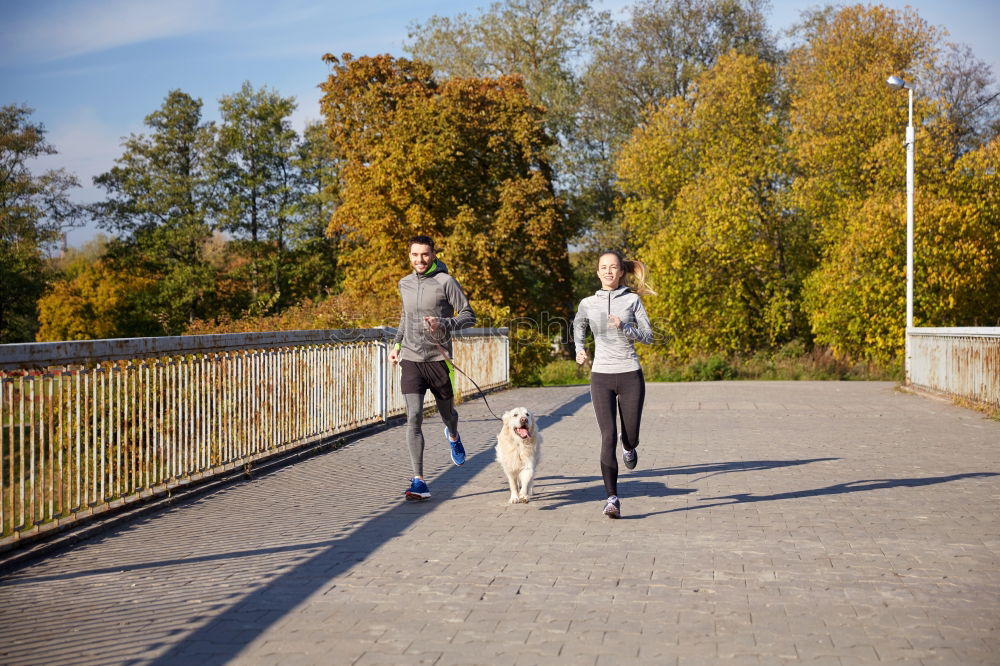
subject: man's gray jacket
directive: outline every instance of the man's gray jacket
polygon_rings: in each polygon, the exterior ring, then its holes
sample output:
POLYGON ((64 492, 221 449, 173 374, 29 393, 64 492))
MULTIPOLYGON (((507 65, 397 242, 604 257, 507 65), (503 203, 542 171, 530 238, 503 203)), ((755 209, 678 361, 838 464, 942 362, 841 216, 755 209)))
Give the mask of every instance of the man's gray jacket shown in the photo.
POLYGON ((448 356, 452 356, 451 331, 472 327, 475 323, 475 316, 458 282, 448 274, 446 265, 437 258, 424 274, 418 274, 414 271, 400 280, 398 285, 402 301, 402 312, 398 329, 394 341, 400 348, 399 359, 422 362, 446 360, 438 345, 447 350, 448 356), (433 337, 424 324, 423 317, 440 317, 441 327, 433 337))

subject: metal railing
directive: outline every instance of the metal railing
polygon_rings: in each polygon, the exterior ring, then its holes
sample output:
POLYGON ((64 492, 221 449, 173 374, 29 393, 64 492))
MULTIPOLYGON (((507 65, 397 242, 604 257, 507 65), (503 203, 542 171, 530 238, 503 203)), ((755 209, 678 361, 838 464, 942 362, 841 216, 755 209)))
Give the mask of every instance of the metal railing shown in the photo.
POLYGON ((908 383, 916 387, 963 398, 996 408, 1000 408, 1000 327, 977 327, 943 328, 921 327, 907 330, 911 353, 908 383))
MULTIPOLYGON (((0 549, 6 549, 25 537, 63 528, 93 514, 236 469, 260 459, 305 446, 406 412, 398 387, 399 369, 388 362, 387 348, 394 329, 359 329, 212 335, 0 345, 0 549)), ((454 334, 455 362, 486 391, 509 383, 507 329, 467 329, 454 334)), ((458 373, 455 386, 460 396, 474 391, 471 381, 458 373)))

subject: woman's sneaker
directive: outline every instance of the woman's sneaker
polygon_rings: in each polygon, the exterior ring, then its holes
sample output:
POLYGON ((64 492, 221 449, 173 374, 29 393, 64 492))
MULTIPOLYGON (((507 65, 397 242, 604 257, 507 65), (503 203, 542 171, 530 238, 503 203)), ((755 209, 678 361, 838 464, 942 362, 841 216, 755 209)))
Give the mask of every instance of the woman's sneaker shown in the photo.
POLYGON ((447 440, 451 448, 451 459, 456 466, 462 465, 466 459, 466 453, 460 437, 454 441, 451 440, 449 429, 445 425, 444 432, 447 440))
POLYGON ((636 468, 638 457, 636 449, 628 450, 622 446, 622 458, 625 465, 630 470, 636 468))
POLYGON ((620 502, 617 496, 610 496, 608 500, 603 512, 608 518, 616 519, 620 518, 620 502))
POLYGON ((426 482, 421 479, 414 477, 411 482, 410 487, 404 492, 406 500, 415 501, 430 499, 431 494, 427 485, 426 482))

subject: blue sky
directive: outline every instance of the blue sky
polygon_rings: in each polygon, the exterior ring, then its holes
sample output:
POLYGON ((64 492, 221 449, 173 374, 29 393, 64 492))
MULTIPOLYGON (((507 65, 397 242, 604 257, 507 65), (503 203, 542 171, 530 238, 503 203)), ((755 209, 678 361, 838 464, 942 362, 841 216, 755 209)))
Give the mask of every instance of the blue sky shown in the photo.
MULTIPOLYGON (((257 88, 265 85, 285 96, 295 96, 299 106, 292 119, 298 130, 309 120, 320 120, 317 85, 328 73, 320 58, 324 53, 366 55, 389 53, 402 56, 409 26, 435 15, 452 16, 489 3, 466 0, 375 0, 349 2, 342 0, 59 0, 0 0, 4 20, 0 27, 0 104, 24 103, 35 109, 33 120, 44 123, 49 141, 60 153, 40 160, 35 169, 62 167, 77 175, 83 185, 74 198, 91 202, 102 193, 91 185, 91 177, 112 168, 123 137, 144 131, 143 118, 159 107, 168 92, 176 87, 202 100, 205 119, 216 119, 218 97, 238 91, 245 80, 257 88)), ((1000 42, 995 35, 1000 22, 1000 3, 995 0, 885 0, 882 4, 896 8, 911 6, 930 24, 947 28, 951 41, 968 44, 979 58, 991 64, 995 77, 1000 79, 1000 42)), ((803 10, 826 4, 812 0, 772 0, 769 14, 772 30, 784 30, 796 22, 803 10)), ((620 13, 630 0, 594 0, 594 7, 620 13)), ((95 228, 88 227, 70 232, 69 245, 78 245, 94 236, 95 228)))

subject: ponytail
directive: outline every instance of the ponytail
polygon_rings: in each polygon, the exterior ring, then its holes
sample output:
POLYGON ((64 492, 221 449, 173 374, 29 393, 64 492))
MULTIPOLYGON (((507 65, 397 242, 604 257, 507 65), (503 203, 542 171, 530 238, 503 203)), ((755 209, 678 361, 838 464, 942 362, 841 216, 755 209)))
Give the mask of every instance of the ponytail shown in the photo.
POLYGON ((636 260, 625 260, 623 263, 623 268, 626 284, 640 296, 647 295, 656 295, 656 292, 647 281, 648 270, 646 266, 643 262, 636 260))
POLYGON ((643 262, 636 260, 626 260, 621 253, 615 250, 609 250, 600 253, 599 258, 608 255, 612 255, 616 257, 623 272, 623 277, 622 282, 640 296, 647 295, 656 295, 656 291, 647 282, 648 269, 643 262))

